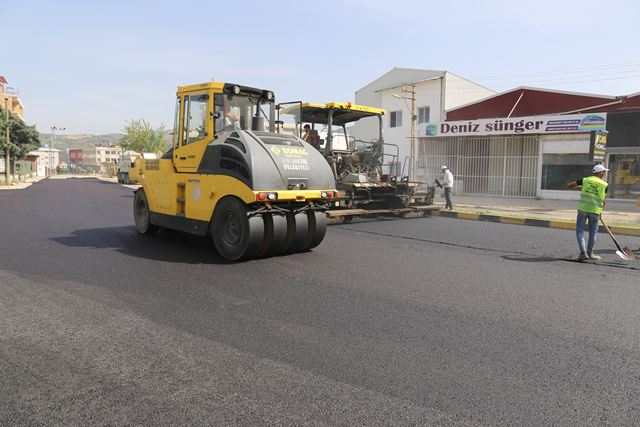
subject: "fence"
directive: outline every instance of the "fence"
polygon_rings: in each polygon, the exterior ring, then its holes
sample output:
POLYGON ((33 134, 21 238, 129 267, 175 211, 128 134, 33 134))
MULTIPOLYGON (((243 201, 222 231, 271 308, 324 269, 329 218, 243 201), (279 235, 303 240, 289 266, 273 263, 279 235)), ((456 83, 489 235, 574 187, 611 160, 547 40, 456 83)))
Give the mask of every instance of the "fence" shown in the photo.
POLYGON ((462 137, 420 138, 418 145, 418 153, 416 173, 416 180, 429 183, 435 177, 442 176, 441 166, 446 164, 454 175, 454 191, 463 194, 519 197, 530 198, 536 197, 538 178, 539 142, 536 136, 525 136, 521 137, 462 137))
MULTIPOLYGON (((26 177, 33 175, 36 173, 33 162, 24 160, 20 160, 13 162, 12 175, 16 180, 21 180, 26 177)), ((0 177, 0 182, 4 182, 5 168, 5 159, 0 159, 0 177)))

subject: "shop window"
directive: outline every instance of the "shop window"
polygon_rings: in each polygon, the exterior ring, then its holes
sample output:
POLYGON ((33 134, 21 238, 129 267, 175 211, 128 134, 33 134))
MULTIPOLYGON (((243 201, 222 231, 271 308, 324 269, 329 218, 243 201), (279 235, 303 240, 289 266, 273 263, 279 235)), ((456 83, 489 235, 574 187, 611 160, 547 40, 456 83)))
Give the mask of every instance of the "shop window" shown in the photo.
POLYGON ((566 185, 570 182, 588 176, 592 175, 593 162, 590 161, 588 153, 574 153, 570 154, 556 153, 548 153, 543 154, 542 177, 542 190, 567 190, 566 185))
POLYGON ((623 199, 632 199, 634 200, 640 196, 640 154, 611 154, 609 157, 609 166, 610 170, 608 179, 609 185, 609 189, 608 196, 612 198, 623 199))
POLYGON ((402 111, 392 111, 394 112, 390 112, 390 128, 401 127, 402 125, 402 111))

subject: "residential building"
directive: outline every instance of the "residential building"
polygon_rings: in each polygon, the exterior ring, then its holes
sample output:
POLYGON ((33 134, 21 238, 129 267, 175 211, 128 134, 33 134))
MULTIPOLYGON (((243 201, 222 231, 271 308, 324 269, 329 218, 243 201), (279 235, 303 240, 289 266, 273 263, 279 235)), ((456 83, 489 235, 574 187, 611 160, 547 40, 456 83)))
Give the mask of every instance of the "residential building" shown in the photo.
MULTIPOLYGON (((444 111, 496 94, 495 92, 447 71, 400 68, 395 68, 355 92, 355 103, 384 109, 387 113, 384 122, 383 132, 385 143, 397 145, 397 157, 391 145, 386 147, 385 163, 389 172, 394 175, 408 175, 410 167, 411 136, 411 118, 412 98, 415 97, 416 123, 423 126, 427 123, 444 121, 444 111)), ((378 137, 376 121, 361 120, 354 128, 354 135, 357 139, 370 140, 378 137)), ((417 178, 415 173, 413 179, 417 178)))
MULTIPOLYGON (((0 75, 0 108, 7 110, 12 114, 24 120, 24 107, 18 96, 18 91, 14 88, 9 87, 6 78, 0 75)), ((0 173, 5 174, 5 153, 0 153, 0 173)))
MULTIPOLYGON (((93 169, 98 172, 104 172, 107 166, 117 164, 119 160, 126 156, 127 156, 133 160, 137 155, 137 153, 130 151, 125 151, 119 146, 105 146, 98 145, 82 149, 82 154, 75 152, 76 162, 79 155, 83 166, 93 169)), ((70 162, 74 162, 71 159, 71 149, 70 152, 70 162)))
POLYGON ((41 147, 37 150, 32 151, 27 154, 27 159, 35 164, 34 168, 37 176, 47 176, 55 173, 60 164, 60 150, 54 148, 52 149, 48 147, 41 147))
POLYGON ((81 148, 77 148, 75 149, 69 149, 68 152, 68 156, 69 164, 71 168, 80 168, 83 166, 84 162, 84 150, 81 148))
POLYGON ((21 101, 17 90, 8 86, 7 80, 2 76, 0 76, 0 99, 1 107, 8 110, 9 112, 23 120, 24 120, 24 107, 21 101))
POLYGON ((99 145, 83 149, 83 158, 85 167, 89 167, 101 172, 103 172, 106 164, 115 164, 122 156, 122 148, 118 146, 104 146, 99 145))

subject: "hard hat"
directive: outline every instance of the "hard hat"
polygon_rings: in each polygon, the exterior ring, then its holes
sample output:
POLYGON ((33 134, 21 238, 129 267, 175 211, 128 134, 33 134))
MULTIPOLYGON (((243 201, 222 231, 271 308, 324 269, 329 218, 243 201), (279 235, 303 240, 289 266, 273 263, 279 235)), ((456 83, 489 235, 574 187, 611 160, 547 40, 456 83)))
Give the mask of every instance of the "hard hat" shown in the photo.
POLYGON ((606 171, 610 171, 601 164, 597 164, 593 167, 592 171, 594 174, 597 173, 606 171))

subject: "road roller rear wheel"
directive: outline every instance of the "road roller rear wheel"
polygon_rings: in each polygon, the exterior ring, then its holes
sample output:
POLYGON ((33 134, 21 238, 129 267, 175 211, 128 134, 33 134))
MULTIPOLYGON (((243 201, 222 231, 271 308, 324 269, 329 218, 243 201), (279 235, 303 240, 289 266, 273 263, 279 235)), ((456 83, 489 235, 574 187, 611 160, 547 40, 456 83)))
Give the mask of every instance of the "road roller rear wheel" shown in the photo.
POLYGON ((320 244, 323 240, 326 234, 327 228, 327 220, 325 212, 308 212, 309 228, 309 243, 305 249, 306 250, 310 250, 314 248, 320 244))
POLYGON ((297 252, 304 251, 306 247, 310 244, 309 233, 309 220, 306 212, 300 212, 302 213, 291 214, 289 215, 290 219, 290 225, 293 225, 293 232, 291 238, 291 245, 288 252, 297 252))
POLYGON ((148 201, 144 189, 141 188, 135 192, 133 210, 136 227, 140 234, 150 234, 155 232, 158 228, 157 226, 151 223, 150 216, 150 211, 148 201))
POLYGON ((267 255, 272 256, 278 255, 286 252, 291 245, 292 239, 289 235, 294 230, 288 226, 287 216, 274 214, 265 214, 265 233, 266 233, 269 245, 267 255))
POLYGON ((265 256, 269 248, 265 227, 265 218, 261 215, 248 217, 249 223, 249 242, 244 258, 257 258, 265 256))

